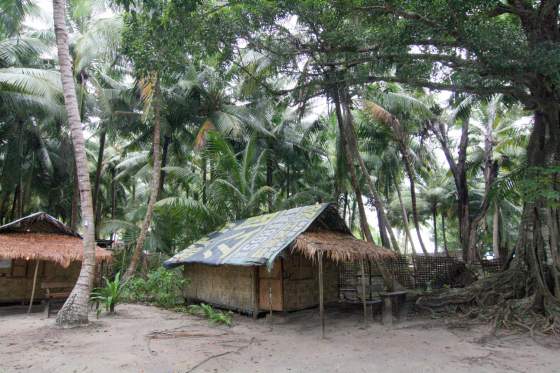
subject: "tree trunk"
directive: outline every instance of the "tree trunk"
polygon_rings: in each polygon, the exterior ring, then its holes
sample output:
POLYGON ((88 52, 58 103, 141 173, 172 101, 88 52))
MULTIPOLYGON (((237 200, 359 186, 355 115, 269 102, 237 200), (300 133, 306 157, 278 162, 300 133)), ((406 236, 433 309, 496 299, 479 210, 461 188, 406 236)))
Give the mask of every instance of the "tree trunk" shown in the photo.
POLYGON ((116 179, 115 181, 116 171, 114 167, 111 170, 111 219, 115 219, 116 211, 116 179))
POLYGON ((204 155, 204 154, 201 155, 202 159, 201 158, 202 166, 202 201, 204 205, 206 205, 207 199, 207 161, 204 155))
MULTIPOLYGON (((354 153, 351 148, 348 142, 348 132, 344 123, 345 121, 342 112, 338 92, 334 92, 333 99, 334 97, 336 114, 338 120, 339 128, 340 138, 344 152, 344 158, 351 177, 351 185, 354 190, 359 212, 361 228, 367 242, 374 244, 373 238, 367 222, 367 218, 364 207, 361 192, 353 163, 353 157, 354 153)), ((389 272, 385 269, 386 268, 376 261, 374 261, 374 264, 383 278, 384 284, 388 291, 393 291, 395 287, 396 282, 389 272)))
POLYGON ((406 173, 409 180, 411 199, 412 215, 415 228, 420 247, 424 255, 429 255, 423 241, 421 233, 417 208, 417 201, 415 185, 415 179, 414 175, 408 154, 407 149, 403 149, 403 147, 401 144, 401 152, 406 173))
POLYGON ((124 281, 128 281, 135 273, 142 254, 144 243, 151 221, 158 195, 159 184, 159 180, 161 173, 160 142, 160 92, 160 81, 159 74, 156 74, 153 100, 154 116, 153 143, 153 163, 152 178, 150 186, 151 192, 146 212, 140 232, 136 242, 129 266, 124 277, 124 281))
POLYGON ((163 194, 165 181, 166 173, 164 169, 165 168, 167 164, 168 154, 168 149, 171 143, 171 137, 167 135, 164 135, 164 139, 162 153, 162 168, 161 172, 159 185, 158 190, 158 195, 161 195, 162 192, 163 194))
POLYGON ((285 196, 287 200, 289 197, 289 185, 290 171, 290 167, 288 162, 286 159, 286 175, 285 192, 285 196))
POLYGON ((394 181, 395 183, 395 187, 397 194, 402 213, 405 232, 406 235, 408 239, 408 242, 410 242, 411 248, 413 253, 416 253, 415 247, 412 238, 409 227, 409 223, 408 216, 406 209, 403 202, 401 193, 400 188, 396 183, 396 181, 394 181))
POLYGON ((437 227, 437 209, 435 205, 432 210, 433 224, 434 244, 434 254, 437 254, 438 252, 438 246, 437 227))
POLYGON ((94 278, 95 268, 95 226, 92 199, 84 137, 81 124, 72 69, 72 63, 69 51, 68 37, 65 24, 65 0, 53 0, 53 15, 61 78, 64 94, 64 100, 70 126, 78 179, 82 214, 83 232, 83 246, 84 250, 81 270, 77 281, 70 295, 57 315, 56 321, 58 325, 67 326, 88 323, 88 309, 90 293, 94 278))
POLYGON ((384 220, 379 209, 376 209, 376 211, 378 223, 379 232, 382 246, 385 247, 391 247, 389 239, 384 222, 384 220))
POLYGON ((448 245, 446 235, 446 230, 445 217, 443 213, 441 213, 442 232, 442 234, 444 249, 446 256, 449 256, 448 245))
POLYGON ((498 204, 495 201, 494 208, 493 219, 492 223, 493 229, 492 239, 493 255, 495 259, 500 257, 500 213, 498 204))
POLYGON ((457 195, 457 212, 459 223, 459 238, 464 262, 471 263, 476 260, 475 246, 470 244, 471 232, 471 219, 469 211, 469 190, 467 182, 466 167, 469 124, 470 118, 467 118, 462 121, 461 134, 459 144, 458 157, 456 162, 451 152, 450 143, 447 134, 447 127, 442 123, 429 123, 432 131, 440 144, 449 166, 451 173, 452 173, 457 195))
POLYGON ((80 189, 78 179, 78 173, 76 168, 76 164, 74 161, 73 176, 72 183, 73 189, 71 203, 71 215, 70 226, 73 231, 77 231, 78 227, 79 215, 79 211, 80 189))
MULTIPOLYGON (((267 151, 266 166, 266 185, 271 188, 273 187, 273 153, 272 146, 269 144, 267 151)), ((272 194, 269 193, 267 198, 268 210, 270 212, 272 212, 272 194)))
POLYGON ((381 217, 384 221, 385 227, 389 235, 393 250, 399 252, 399 246, 390 223, 386 215, 384 204, 375 186, 370 177, 364 162, 358 150, 357 137, 354 129, 352 115, 350 109, 350 98, 346 88, 341 94, 339 93, 338 99, 344 110, 341 112, 343 121, 342 124, 344 127, 346 142, 350 149, 352 155, 358 162, 361 171, 366 181, 366 184, 370 193, 374 200, 375 207, 380 211, 381 217), (344 98, 342 100, 340 96, 344 98))
POLYGON ((96 239, 98 239, 98 233, 99 223, 101 216, 101 207, 99 201, 99 194, 101 179, 101 175, 103 163, 104 152, 106 137, 106 129, 104 124, 100 133, 99 146, 97 162, 96 169, 94 189, 93 196, 93 204, 95 216, 95 220, 96 232, 95 230, 96 239))

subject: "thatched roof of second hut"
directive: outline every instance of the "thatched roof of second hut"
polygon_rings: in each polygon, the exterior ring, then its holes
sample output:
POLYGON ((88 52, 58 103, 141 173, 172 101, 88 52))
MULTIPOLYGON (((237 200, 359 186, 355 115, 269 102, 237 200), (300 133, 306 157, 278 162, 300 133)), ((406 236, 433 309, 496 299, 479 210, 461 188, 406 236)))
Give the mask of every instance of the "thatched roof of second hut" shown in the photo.
MULTIPOLYGON (((33 214, 0 227, 0 259, 44 260, 56 263, 66 268, 74 261, 81 261, 83 257, 83 241, 79 235, 61 222, 49 215, 41 212, 33 214)), ((110 252, 96 246, 96 262, 110 261, 112 256, 110 252)))

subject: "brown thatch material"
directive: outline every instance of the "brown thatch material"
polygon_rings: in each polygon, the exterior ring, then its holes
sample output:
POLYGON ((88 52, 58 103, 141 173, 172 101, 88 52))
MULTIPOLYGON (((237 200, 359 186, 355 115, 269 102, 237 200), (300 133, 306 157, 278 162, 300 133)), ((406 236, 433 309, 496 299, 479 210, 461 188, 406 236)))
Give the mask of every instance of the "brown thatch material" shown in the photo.
MULTIPOLYGON (((54 262, 66 268, 74 261, 81 261, 83 257, 83 242, 81 238, 73 236, 50 233, 5 233, 0 235, 0 259, 13 259, 40 260, 54 262)), ((110 252, 97 246, 96 249, 96 258, 97 262, 110 261, 112 257, 110 252)))
POLYGON ((309 231, 299 235, 294 242, 292 250, 301 254, 311 259, 316 258, 319 251, 323 251, 325 258, 336 262, 340 262, 364 260, 377 260, 395 257, 395 253, 388 249, 374 245, 365 241, 359 240, 348 234, 332 231, 309 231))

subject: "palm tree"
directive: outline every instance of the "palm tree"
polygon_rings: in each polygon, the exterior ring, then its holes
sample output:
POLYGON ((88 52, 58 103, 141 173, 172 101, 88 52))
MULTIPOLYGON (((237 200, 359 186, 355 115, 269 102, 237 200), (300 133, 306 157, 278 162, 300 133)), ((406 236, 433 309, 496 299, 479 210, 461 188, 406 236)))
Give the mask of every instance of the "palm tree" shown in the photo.
POLYGON ((214 165, 213 173, 215 177, 210 186, 210 194, 212 198, 212 203, 231 213, 233 220, 250 217, 263 212, 268 203, 268 197, 277 194, 274 189, 262 182, 266 152, 264 151, 258 152, 254 136, 250 139, 239 156, 236 155, 230 144, 221 136, 214 132, 209 134, 207 152, 214 165))
POLYGON ((150 196, 145 215, 140 232, 136 241, 135 247, 128 267, 123 278, 124 281, 129 280, 134 274, 142 254, 142 251, 148 230, 150 226, 154 210, 158 197, 161 172, 160 140, 161 132, 161 102, 160 77, 158 73, 154 73, 146 83, 143 90, 144 101, 153 107, 153 121, 154 125, 153 132, 153 158, 152 177, 150 185, 150 196))
POLYGON ((76 164, 82 215, 84 252, 81 271, 77 281, 70 295, 62 308, 59 312, 56 319, 56 323, 63 326, 77 324, 83 324, 88 322, 88 310, 90 293, 94 278, 95 262, 95 226, 90 183, 86 153, 72 69, 72 62, 69 51, 68 36, 65 23, 65 0, 53 0, 53 14, 62 85, 64 93, 64 99, 72 136, 76 164))
POLYGON ((411 133, 413 129, 412 127, 422 120, 431 118, 432 114, 428 106, 420 100, 412 96, 407 94, 397 85, 391 85, 388 90, 382 90, 375 86, 371 90, 368 98, 365 102, 365 106, 374 119, 390 127, 395 141, 401 154, 404 167, 409 180, 412 203, 412 216, 419 243, 423 253, 427 255, 427 250, 424 244, 420 230, 420 224, 416 196, 416 171, 414 167, 415 153, 410 151, 412 138, 411 133))

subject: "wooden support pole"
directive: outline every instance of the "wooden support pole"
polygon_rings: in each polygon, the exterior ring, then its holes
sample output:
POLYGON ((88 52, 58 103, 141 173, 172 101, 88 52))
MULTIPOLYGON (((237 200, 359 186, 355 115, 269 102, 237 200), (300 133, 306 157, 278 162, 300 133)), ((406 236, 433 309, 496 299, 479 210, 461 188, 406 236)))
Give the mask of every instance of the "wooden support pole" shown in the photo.
POLYGON ((259 268, 258 266, 254 266, 253 271, 253 318, 255 321, 258 317, 259 309, 259 268))
POLYGON ((362 282, 361 280, 362 289, 361 287, 362 293, 363 312, 363 316, 364 326, 367 326, 367 309, 366 288, 366 277, 364 261, 363 259, 360 260, 360 264, 362 275, 362 282))
POLYGON ((319 293, 319 307, 321 327, 321 337, 325 339, 325 329, 324 306, 324 292, 323 269, 323 252, 319 250, 318 255, 318 271, 319 293))
POLYGON ((273 319, 272 300, 272 290, 271 281, 270 279, 268 280, 269 286, 268 292, 269 308, 269 316, 270 328, 272 331, 273 323, 273 319))
POLYGON ((34 272, 33 283, 30 301, 27 313, 29 314, 31 312, 34 298, 35 294, 36 284, 38 272, 38 268, 40 263, 40 260, 36 260, 36 264, 34 272))

